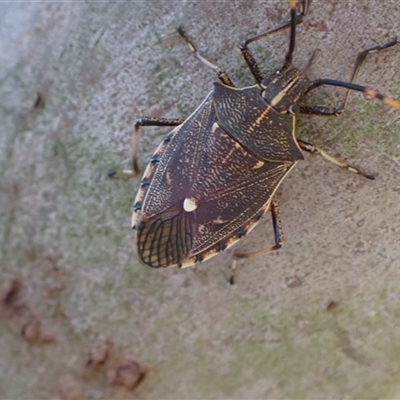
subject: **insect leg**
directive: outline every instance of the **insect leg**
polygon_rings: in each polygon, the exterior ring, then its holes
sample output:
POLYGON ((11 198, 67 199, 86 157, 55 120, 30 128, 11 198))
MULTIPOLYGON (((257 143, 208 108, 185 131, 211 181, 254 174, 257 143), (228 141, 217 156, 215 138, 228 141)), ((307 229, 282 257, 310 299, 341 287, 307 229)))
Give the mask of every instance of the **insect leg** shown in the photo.
POLYGON ((397 109, 400 109, 400 103, 385 96, 367 87, 354 84, 356 78, 360 69, 366 60, 368 55, 391 47, 400 43, 397 39, 395 39, 385 44, 373 47, 369 49, 359 52, 352 70, 350 83, 328 79, 320 79, 313 81, 309 88, 306 91, 305 95, 311 91, 323 85, 329 85, 347 88, 347 90, 343 102, 338 107, 308 106, 300 106, 300 113, 325 116, 336 116, 341 114, 345 109, 347 104, 350 91, 351 90, 359 91, 371 97, 376 98, 388 105, 397 109))
POLYGON ((248 46, 251 43, 287 29, 291 27, 291 34, 288 54, 287 52, 284 65, 280 71, 282 72, 290 67, 295 45, 295 37, 296 25, 302 23, 304 15, 305 15, 307 10, 308 0, 301 0, 299 14, 297 12, 296 1, 292 0, 290 1, 291 11, 291 20, 278 27, 250 38, 241 43, 240 47, 239 47, 243 57, 247 65, 258 84, 264 79, 264 75, 261 70, 248 46))
POLYGON ((330 162, 341 168, 354 173, 359 174, 369 179, 374 180, 375 176, 367 173, 361 169, 357 167, 351 165, 344 161, 338 159, 330 155, 313 144, 302 140, 296 139, 301 149, 308 152, 313 154, 317 154, 321 156, 330 162))
POLYGON ((196 48, 192 42, 184 32, 182 27, 177 27, 177 31, 180 35, 185 41, 192 52, 194 57, 208 67, 212 69, 216 72, 218 77, 223 84, 230 87, 234 87, 234 85, 229 77, 226 72, 222 70, 217 66, 213 64, 205 58, 198 52, 196 48))
POLYGON ((283 232, 280 218, 279 211, 278 203, 274 195, 271 199, 270 208, 271 213, 274 232, 275 245, 257 251, 244 253, 239 252, 235 252, 232 257, 233 258, 232 263, 231 272, 231 276, 229 282, 234 285, 234 277, 237 266, 237 260, 251 258, 260 256, 265 255, 281 248, 284 242, 283 232))
POLYGON ((185 120, 177 119, 155 118, 140 118, 136 120, 132 137, 132 166, 133 170, 110 171, 108 175, 111 177, 118 177, 122 176, 129 177, 135 177, 140 173, 140 169, 138 163, 138 152, 139 136, 140 126, 177 126, 183 123, 185 120))

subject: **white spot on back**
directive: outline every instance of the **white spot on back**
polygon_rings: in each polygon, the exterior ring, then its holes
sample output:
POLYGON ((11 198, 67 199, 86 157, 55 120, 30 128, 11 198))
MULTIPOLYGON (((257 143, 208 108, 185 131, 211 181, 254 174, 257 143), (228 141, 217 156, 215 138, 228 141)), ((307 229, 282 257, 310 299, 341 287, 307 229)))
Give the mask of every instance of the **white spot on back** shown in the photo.
POLYGON ((196 202, 195 199, 191 198, 187 198, 184 200, 183 207, 186 212, 191 212, 197 209, 197 207, 198 207, 196 202))

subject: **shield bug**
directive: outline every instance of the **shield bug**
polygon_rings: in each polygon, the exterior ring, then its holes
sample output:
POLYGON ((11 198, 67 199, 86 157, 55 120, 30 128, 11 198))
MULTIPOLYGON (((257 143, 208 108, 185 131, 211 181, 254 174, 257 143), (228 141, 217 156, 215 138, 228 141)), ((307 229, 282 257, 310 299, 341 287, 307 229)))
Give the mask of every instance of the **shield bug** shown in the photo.
POLYGON ((139 257, 144 264, 154 268, 174 266, 185 267, 207 260, 236 243, 242 237, 252 230, 267 210, 271 211, 275 242, 272 246, 251 253, 233 252, 233 272, 239 259, 264 255, 280 248, 284 242, 275 191, 289 172, 303 157, 302 151, 318 154, 339 167, 371 179, 375 178, 359 168, 333 157, 311 143, 298 139, 295 134, 297 114, 336 116, 344 111, 350 90, 359 91, 400 111, 400 103, 366 87, 354 83, 358 72, 368 54, 394 46, 397 40, 362 51, 357 55, 349 82, 327 79, 309 80, 304 73, 307 68, 300 70, 292 66, 292 61, 296 37, 296 27, 303 21, 308 4, 305 0, 298 2, 290 0, 290 21, 278 27, 248 39, 241 44, 240 51, 255 81, 255 86, 236 88, 227 74, 202 56, 180 27, 177 31, 186 42, 195 58, 215 71, 220 80, 193 113, 185 120, 157 118, 143 118, 136 121, 133 137, 133 171, 124 171, 133 176, 139 174, 138 157, 139 128, 145 126, 175 126, 155 151, 142 177, 140 189, 135 200, 132 225, 137 232, 136 238, 139 257), (254 42, 288 29, 290 33, 289 47, 282 67, 275 76, 265 77, 248 46, 254 42), (338 107, 312 106, 301 105, 301 101, 313 90, 325 84, 347 89, 344 99, 338 107))

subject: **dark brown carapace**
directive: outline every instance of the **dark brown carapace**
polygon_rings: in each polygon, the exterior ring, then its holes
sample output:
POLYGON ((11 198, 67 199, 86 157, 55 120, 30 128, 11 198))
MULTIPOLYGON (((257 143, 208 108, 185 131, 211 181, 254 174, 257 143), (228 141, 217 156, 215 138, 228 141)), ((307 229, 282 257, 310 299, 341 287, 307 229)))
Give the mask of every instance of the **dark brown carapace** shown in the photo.
POLYGON ((134 207, 132 225, 137 231, 137 246, 140 259, 145 264, 154 268, 174 266, 185 267, 205 260, 230 247, 254 227, 267 210, 271 209, 275 240, 274 245, 252 253, 233 253, 234 260, 266 254, 281 247, 284 242, 275 193, 280 184, 297 162, 303 159, 302 150, 320 155, 340 167, 374 180, 372 175, 333 157, 311 144, 295 138, 296 114, 309 114, 325 116, 338 116, 345 108, 349 91, 353 90, 362 92, 400 110, 400 104, 371 89, 354 83, 358 71, 369 53, 381 50, 397 44, 397 40, 360 52, 357 57, 349 83, 327 79, 310 81, 305 77, 304 72, 292 67, 292 57, 295 45, 296 26, 302 22, 307 6, 306 0, 296 4, 295 0, 290 0, 291 16, 290 21, 274 29, 251 38, 241 44, 240 50, 256 82, 254 86, 236 89, 228 75, 199 54, 181 28, 177 29, 197 59, 215 71, 221 83, 215 83, 214 88, 195 111, 185 120, 172 119, 144 118, 137 120, 133 137, 133 176, 138 173, 138 150, 139 126, 175 126, 158 147, 144 173, 134 207), (249 43, 290 28, 290 42, 283 66, 275 76, 265 78, 248 47, 249 43), (318 106, 304 106, 299 103, 309 92, 322 85, 331 85, 346 88, 346 95, 340 106, 333 108, 318 106))

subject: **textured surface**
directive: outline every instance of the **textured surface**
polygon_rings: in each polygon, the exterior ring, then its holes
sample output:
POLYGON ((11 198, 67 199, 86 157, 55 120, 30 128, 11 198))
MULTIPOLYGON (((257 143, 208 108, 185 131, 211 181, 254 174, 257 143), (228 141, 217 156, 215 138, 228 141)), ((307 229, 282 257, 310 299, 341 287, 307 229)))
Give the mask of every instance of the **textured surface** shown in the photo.
MULTIPOLYGON (((107 170, 129 166, 131 130, 136 116, 187 117, 213 87, 214 73, 193 59, 173 28, 182 23, 202 53, 227 71, 238 86, 254 84, 236 47, 246 36, 277 25, 288 18, 287 2, 233 1, 154 1, 121 3, 3 3, 0 7, 0 122, 0 219, 1 275, 3 293, 13 277, 23 282, 20 293, 9 294, 2 305, 0 331, 0 399, 49 398, 245 398, 394 398, 399 396, 400 236, 400 114, 356 93, 351 96, 347 113, 338 119, 299 118, 298 136, 379 175, 375 182, 339 170, 323 160, 308 155, 287 178, 278 193, 286 244, 278 253, 240 264, 235 287, 228 286, 222 273, 230 264, 230 253, 222 254, 205 264, 184 270, 149 270, 137 264, 130 225, 132 204, 140 182, 108 180, 107 170), (151 369, 138 395, 111 384, 115 365, 131 358, 151 369), (99 370, 88 372, 85 364, 89 350, 112 339, 113 355, 99 370), (40 91, 46 106, 32 109, 40 91)), ((343 2, 314 0, 300 32, 295 64, 302 68, 316 48, 320 49, 308 75, 312 78, 347 79, 357 51, 386 42, 399 35, 400 5, 397 1, 368 0, 343 2)), ((400 99, 400 47, 370 57, 357 80, 400 99)), ((282 64, 288 35, 282 34, 251 46, 265 70, 271 73, 282 64)), ((268 215, 239 246, 242 250, 256 250, 274 241, 268 215)), ((141 138, 141 167, 145 166, 165 131, 148 127, 141 138)), ((309 104, 337 104, 341 91, 324 87, 312 94, 309 104)))

